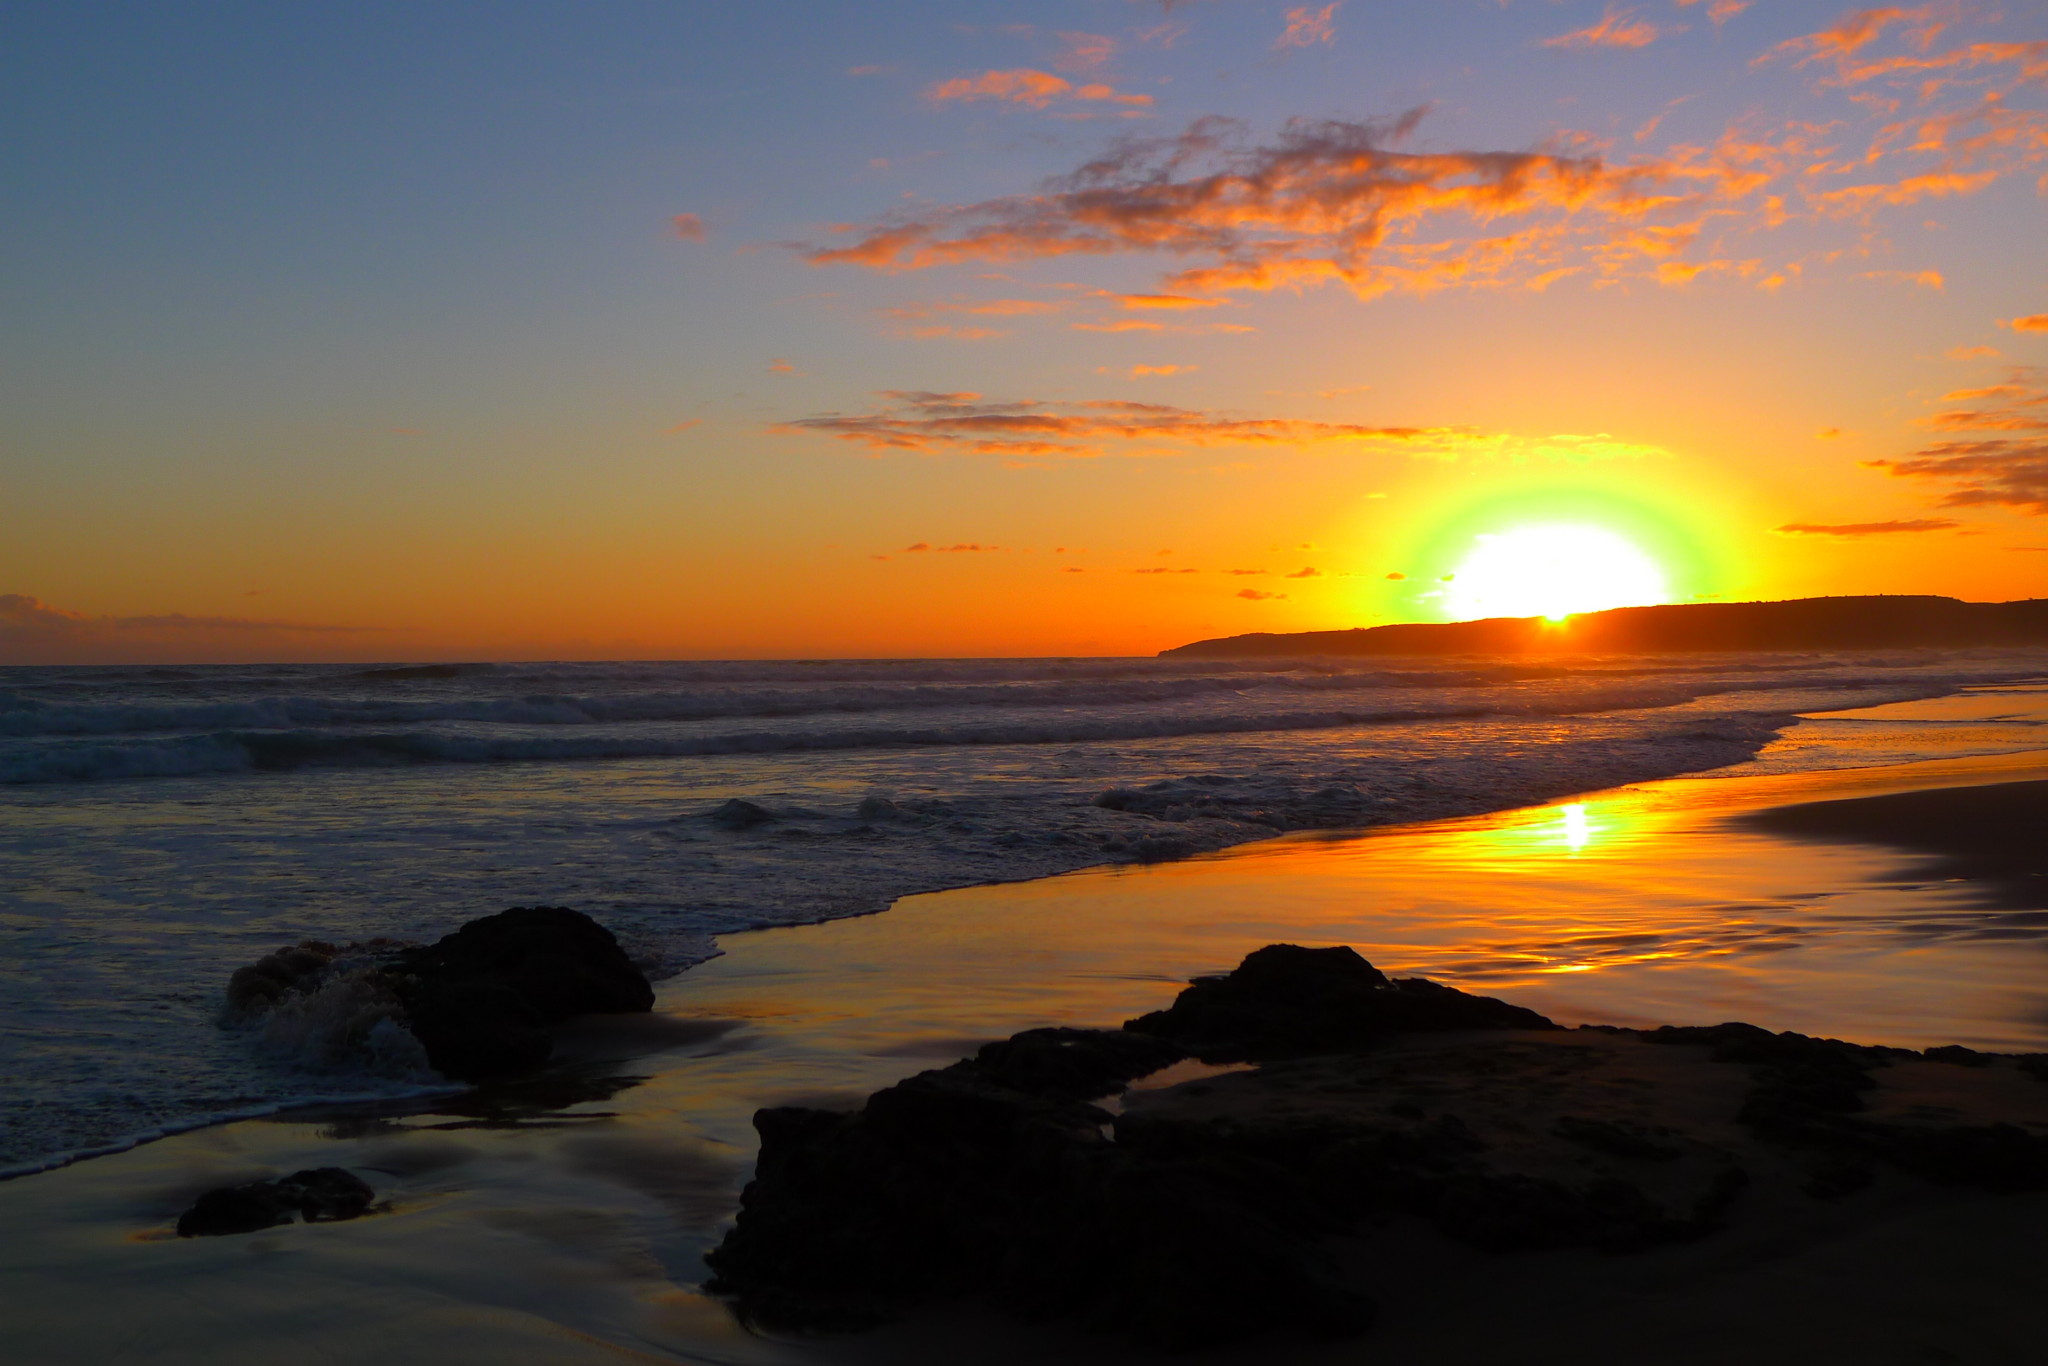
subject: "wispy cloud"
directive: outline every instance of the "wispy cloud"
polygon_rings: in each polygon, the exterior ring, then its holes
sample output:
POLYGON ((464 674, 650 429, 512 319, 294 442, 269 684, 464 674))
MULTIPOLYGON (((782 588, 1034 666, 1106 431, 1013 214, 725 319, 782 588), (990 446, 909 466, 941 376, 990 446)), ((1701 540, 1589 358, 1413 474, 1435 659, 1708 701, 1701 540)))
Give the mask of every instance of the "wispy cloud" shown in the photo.
POLYGON ((1010 298, 984 300, 921 302, 884 309, 885 315, 901 318, 925 318, 940 314, 957 313, 979 316, 1011 317, 1054 313, 1070 306, 1064 301, 1010 298))
MULTIPOLYGON (((1375 255, 1397 229, 1406 234, 1436 218, 1483 222, 1509 217, 1585 214, 1630 222, 1664 202, 1648 195, 1669 170, 1605 164, 1598 156, 1551 152, 1408 152, 1400 148, 1425 111, 1417 110, 1396 119, 1374 122, 1294 121, 1269 146, 1243 146, 1240 126, 1223 119, 1200 119, 1177 137, 1128 141, 1036 193, 907 213, 878 223, 847 228, 851 243, 807 248, 805 258, 818 265, 850 264, 891 271, 1081 254, 1164 253, 1208 261, 1170 276, 1162 297, 1194 297, 1338 280, 1367 296, 1400 286, 1424 289, 1491 278, 1554 247, 1563 228, 1553 223, 1477 240, 1395 245, 1381 261, 1375 255)), ((1712 179, 1716 168, 1707 163, 1683 171, 1690 188, 1712 179)))
POLYGON ((0 656, 17 663, 31 663, 245 654, 252 649, 290 648, 311 638, 378 633, 380 628, 350 627, 287 620, 172 614, 119 616, 87 614, 61 609, 28 594, 0 594, 0 656))
POLYGON ((1938 411, 1926 423, 1941 432, 1966 434, 1956 439, 1933 443, 1902 459, 1869 462, 1898 476, 1932 480, 1952 486, 1939 503, 1951 507, 2002 506, 2048 515, 2048 371, 2034 368, 2015 369, 2006 384, 1953 393, 1945 400, 1972 405, 1938 411))
POLYGON ((707 234, 706 226, 699 215, 692 213, 682 213, 672 217, 670 221, 672 234, 679 239, 689 241, 704 241, 707 234))
POLYGON ((1238 591, 1234 596, 1250 601, 1269 601, 1285 599, 1288 594, 1248 588, 1238 591))
POLYGON ((1205 298, 1185 295, 1150 293, 1111 295, 1121 308, 1136 310, 1172 310, 1203 309, 1221 306, 1226 300, 1215 298, 1205 298))
POLYGON ((267 619, 215 616, 194 616, 181 613, 125 616, 92 616, 60 609, 30 595, 0 593, 0 630, 11 632, 68 634, 82 632, 247 632, 360 633, 375 629, 267 619))
POLYGON ((932 324, 907 328, 906 335, 916 339, 927 340, 944 338, 965 341, 985 341, 1010 336, 1006 330, 971 325, 932 324))
POLYGON ((1061 49, 1053 64, 1063 71, 1092 70, 1103 65, 1114 55, 1117 45, 1115 38, 1104 35, 1081 32, 1064 31, 1057 34, 1061 49))
POLYGON ((1088 103, 1124 106, 1129 113, 1149 107, 1155 101, 1148 95, 1119 92, 1108 84, 1093 82, 1079 85, 1053 73, 1028 68, 989 70, 974 76, 960 77, 934 85, 925 94, 933 103, 968 102, 999 102, 1042 110, 1056 103, 1088 103))
POLYGON ((1832 66, 1831 85, 1851 86, 1884 80, 1914 82, 1922 104, 1941 93, 1953 80, 2008 67, 2010 76, 2023 84, 2048 77, 2048 40, 2017 42, 1972 42, 1938 51, 1934 47, 1941 34, 1972 15, 1959 5, 1936 3, 1913 8, 1883 7, 1853 11, 1828 28, 1781 42, 1755 60, 1756 65, 1787 59, 1796 67, 1832 66), (1896 50, 1886 54, 1875 51, 1889 39, 1896 50))
MULTIPOLYGON (((1716 28, 1743 12, 1750 7, 1752 0, 1707 0, 1707 15, 1716 28)), ((1674 0, 1680 8, 1686 8, 1701 3, 1701 0, 1674 0)))
POLYGON ((2002 321, 2000 325, 2017 332, 2041 332, 2048 333, 2048 313, 2016 317, 2002 321))
POLYGON ((1842 524, 1788 523, 1774 529, 1781 534, 1851 538, 1940 531, 1956 528, 1964 524, 1950 519, 1914 519, 1842 524))
MULTIPOLYGON (((1925 28, 1934 6, 1911 10, 1897 7, 1870 8, 1850 13, 1828 28, 1783 41, 1755 60, 1759 64, 1778 58, 1790 58, 1803 65, 1826 61, 1846 62, 1880 37, 1887 28, 1897 24, 1920 24, 1925 28)), ((1921 40, 1923 45, 1933 36, 1929 34, 1921 40)))
POLYGON ((877 450, 980 455, 1032 460, 1098 457, 1139 447, 1172 450, 1237 445, 1310 447, 1323 446, 1444 448, 1482 439, 1459 428, 1385 427, 1284 418, 1248 417, 1158 404, 1116 400, 1002 402, 969 392, 890 391, 888 404, 868 413, 818 415, 776 424, 771 432, 826 434, 877 450))
POLYGON ((1317 9, 1302 6, 1286 11, 1286 27, 1274 44, 1276 50, 1333 44, 1335 35, 1334 17, 1339 4, 1330 2, 1317 9))
POLYGON ((1619 11, 1610 7, 1596 24, 1583 29, 1542 40, 1540 46, 1571 50, 1583 50, 1597 48, 1642 48, 1654 43, 1660 35, 1660 30, 1651 22, 1638 18, 1635 10, 1619 11))
MULTIPOLYGON (((914 205, 799 248, 811 263, 896 271, 1086 255, 1179 259, 1155 293, 1192 298, 1337 283, 1360 295, 1479 288, 1543 289, 1568 278, 1599 285, 1643 280, 1677 288, 1708 281, 1777 291, 1811 268, 1869 259, 1875 220, 1896 209, 1980 193, 2005 178, 2048 166, 2048 112, 2021 98, 2048 83, 2048 42, 1941 44, 1950 9, 1861 10, 1829 28, 1781 43, 1757 60, 1810 73, 1842 106, 1779 122, 1748 113, 1711 138, 1652 147, 1653 124, 1623 157, 1610 139, 1564 132, 1528 150, 1413 150, 1412 136, 1426 111, 1373 121, 1295 120, 1261 143, 1231 119, 1200 118, 1175 136, 1125 139, 1031 191, 953 205, 914 205), (1775 261, 1778 228, 1792 222, 1849 224, 1853 239, 1802 246, 1803 258, 1775 261)), ((1647 10, 1610 8, 1600 22, 1554 43, 1622 47, 1651 38, 1647 10)), ((1017 87, 1024 98, 1052 98, 1043 87, 1017 87)))

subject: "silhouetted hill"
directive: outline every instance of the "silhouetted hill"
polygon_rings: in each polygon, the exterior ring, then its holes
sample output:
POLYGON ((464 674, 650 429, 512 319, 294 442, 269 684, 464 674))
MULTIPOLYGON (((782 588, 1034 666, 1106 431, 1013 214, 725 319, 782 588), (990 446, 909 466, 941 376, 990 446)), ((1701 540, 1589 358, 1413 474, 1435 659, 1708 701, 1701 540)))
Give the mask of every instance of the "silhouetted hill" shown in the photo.
POLYGON ((1550 621, 1542 617, 1489 619, 1444 624, 1403 624, 1349 630, 1282 634, 1258 633, 1200 641, 1159 652, 1162 657, 1234 657, 1288 655, 1403 655, 1808 650, 1871 648, 2048 645, 2048 598, 1999 603, 1971 603, 1940 596, 1885 595, 1812 598, 1771 602, 1677 604, 1613 609, 1550 621))

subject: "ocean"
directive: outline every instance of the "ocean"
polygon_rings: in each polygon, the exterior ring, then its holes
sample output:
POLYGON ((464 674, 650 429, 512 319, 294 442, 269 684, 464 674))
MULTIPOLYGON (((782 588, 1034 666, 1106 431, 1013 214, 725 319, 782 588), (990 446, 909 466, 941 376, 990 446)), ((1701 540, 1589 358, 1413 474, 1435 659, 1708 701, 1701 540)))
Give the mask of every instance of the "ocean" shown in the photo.
POLYGON ((233 968, 298 940, 427 939, 508 905, 567 904, 610 925, 652 977, 671 977, 715 955, 720 934, 878 913, 902 895, 1119 864, 1163 862, 1293 831, 1352 829, 1489 812, 1676 774, 1798 772, 2048 748, 2040 688, 2048 652, 1959 651, 1502 660, 1238 661, 1088 659, 0 669, 0 1174, 21 1174, 201 1125, 306 1103, 399 1097, 447 1088, 410 1055, 336 1057, 317 1026, 262 1032, 221 1019, 221 990, 233 968))

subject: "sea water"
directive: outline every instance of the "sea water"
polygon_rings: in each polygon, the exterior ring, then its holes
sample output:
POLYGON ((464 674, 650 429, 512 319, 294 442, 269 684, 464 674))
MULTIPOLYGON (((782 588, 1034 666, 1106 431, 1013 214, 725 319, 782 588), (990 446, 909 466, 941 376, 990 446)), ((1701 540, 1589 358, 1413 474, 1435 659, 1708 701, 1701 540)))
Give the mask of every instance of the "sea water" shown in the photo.
POLYGON ((0 1170, 25 1171, 191 1126, 320 1098, 369 1098, 435 1089, 442 1079, 402 1058, 334 1066, 314 1039, 278 1039, 222 1023, 220 990, 232 968, 297 939, 432 938, 473 917, 517 904, 573 905, 610 925, 653 976, 674 974, 714 954, 718 934, 872 913, 911 893, 1111 864, 1167 860, 1295 830, 1356 828, 1485 812, 1682 772, 1810 770, 2044 748, 2043 653, 1965 651, 1496 661, 1208 661, 1135 659, 538 664, 419 669, 318 666, 0 669, 0 1170))

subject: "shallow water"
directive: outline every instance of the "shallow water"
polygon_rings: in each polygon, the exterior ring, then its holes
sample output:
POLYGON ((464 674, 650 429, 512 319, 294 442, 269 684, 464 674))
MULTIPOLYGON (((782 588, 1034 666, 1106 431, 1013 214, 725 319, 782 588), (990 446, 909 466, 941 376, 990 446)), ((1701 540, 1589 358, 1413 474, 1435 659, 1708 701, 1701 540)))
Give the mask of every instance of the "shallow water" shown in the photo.
MULTIPOLYGON (((658 972, 698 962, 734 931, 876 913, 904 894, 1237 845, 1281 829, 1360 826, 1490 810, 1747 759, 1798 711, 1947 694, 1970 683, 2040 675, 2043 652, 1928 652, 1447 662, 1060 660, 498 666, 442 678, 383 678, 333 666, 178 669, 0 669, 0 1173, 310 1097, 401 1095, 433 1079, 326 1070, 317 1050, 266 1049, 215 1026, 219 984, 239 965, 303 938, 435 937, 463 920, 517 904, 564 904, 595 914, 658 972), (707 814, 729 797, 764 804, 777 818, 752 829, 723 829, 707 814), (1135 791, 1132 809, 1097 799, 1135 791)), ((1840 731, 1773 752, 1777 766, 1804 769, 2040 745, 2048 725, 2000 712, 1927 722, 1906 717, 1816 723, 1840 731)))
POLYGON ((315 1352, 339 1361, 610 1361, 636 1359, 777 1363, 892 1358, 887 1342, 783 1343, 746 1336, 694 1289, 752 1162, 751 1111, 767 1103, 855 1104, 868 1091, 1020 1028, 1048 1024, 1109 1025, 1170 1000, 1189 975, 1223 969, 1263 942, 1350 943, 1386 969, 1424 973, 1579 1021, 1704 1023, 1728 1018, 1876 1042, 2034 1049, 2048 1044, 2048 958, 2030 921, 1978 906, 1972 886, 1915 881, 1911 859, 1881 847, 1793 842, 1731 825, 1742 812, 1788 802, 2044 777, 2048 753, 2032 751, 1873 769, 1707 777, 1641 784, 1546 807, 1340 836, 1297 835, 1178 863, 1089 870, 1055 878, 906 898, 886 915, 727 936, 725 955, 661 985, 656 1018, 587 1022, 549 1083, 372 1112, 356 1107, 226 1125, 0 1186, 0 1290, 19 1360, 270 1361, 315 1352), (390 1213, 348 1224, 181 1243, 164 1232, 189 1195, 210 1185, 329 1163, 360 1169, 394 1204, 390 1213))

